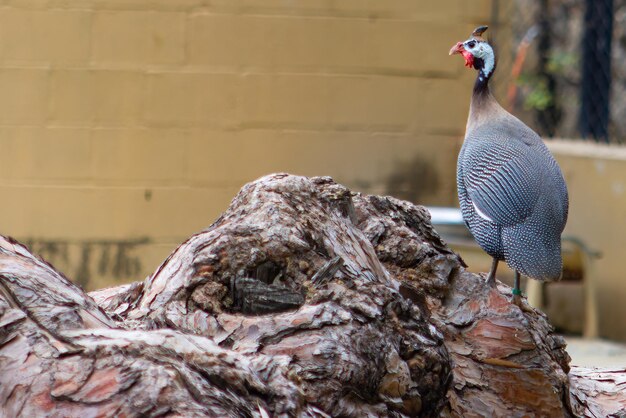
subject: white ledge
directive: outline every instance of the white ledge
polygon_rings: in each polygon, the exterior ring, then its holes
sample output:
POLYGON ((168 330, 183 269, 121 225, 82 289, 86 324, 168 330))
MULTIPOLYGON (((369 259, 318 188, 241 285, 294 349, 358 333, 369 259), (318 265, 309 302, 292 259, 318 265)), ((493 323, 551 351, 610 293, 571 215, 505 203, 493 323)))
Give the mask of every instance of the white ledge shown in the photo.
POLYGON ((626 146, 622 145, 597 143, 591 140, 550 139, 546 139, 545 142, 548 148, 556 155, 566 155, 589 158, 599 158, 617 160, 626 160, 626 146))

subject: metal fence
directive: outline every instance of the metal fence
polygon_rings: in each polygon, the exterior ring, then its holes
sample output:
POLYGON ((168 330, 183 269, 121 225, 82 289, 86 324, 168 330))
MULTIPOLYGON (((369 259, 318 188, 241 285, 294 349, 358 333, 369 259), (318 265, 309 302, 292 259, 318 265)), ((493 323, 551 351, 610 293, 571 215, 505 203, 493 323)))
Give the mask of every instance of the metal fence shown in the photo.
POLYGON ((492 38, 499 56, 498 69, 493 81, 495 93, 503 105, 520 117, 544 137, 581 138, 594 141, 626 144, 626 0, 492 0, 492 38))

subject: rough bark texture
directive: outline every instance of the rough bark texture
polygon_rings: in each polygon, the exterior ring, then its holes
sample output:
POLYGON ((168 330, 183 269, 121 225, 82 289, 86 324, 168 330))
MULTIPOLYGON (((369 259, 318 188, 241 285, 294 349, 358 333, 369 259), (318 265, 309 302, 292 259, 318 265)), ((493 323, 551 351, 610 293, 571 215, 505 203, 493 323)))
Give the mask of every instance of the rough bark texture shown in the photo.
POLYGON ((462 260, 445 246, 431 226, 425 209, 393 198, 357 195, 327 178, 305 178, 277 173, 245 186, 214 225, 188 239, 144 282, 94 292, 89 296, 12 240, 0 239, 0 403, 2 416, 354 416, 561 416, 617 413, 624 405, 624 372, 607 375, 577 369, 569 376, 568 358, 562 338, 554 334, 544 315, 526 305, 521 309, 510 303, 510 288, 487 288, 483 277, 465 272, 462 260))
POLYGON ((615 369, 593 369, 578 367, 573 367, 570 373, 571 395, 571 401, 574 412, 581 416, 597 418, 604 417, 609 417, 622 418, 626 417, 626 367, 615 369))

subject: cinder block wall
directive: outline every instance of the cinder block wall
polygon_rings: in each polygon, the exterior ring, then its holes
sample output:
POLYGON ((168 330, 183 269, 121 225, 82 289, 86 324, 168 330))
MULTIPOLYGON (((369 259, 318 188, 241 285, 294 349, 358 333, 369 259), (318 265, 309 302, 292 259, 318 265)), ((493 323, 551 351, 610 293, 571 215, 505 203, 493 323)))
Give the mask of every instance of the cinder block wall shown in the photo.
POLYGON ((429 204, 454 204, 454 165, 465 121, 473 74, 446 53, 455 41, 465 39, 476 24, 488 22, 491 1, 326 0, 31 0, 5 3, 0 9, 0 197, 0 232, 26 242, 71 277, 89 288, 144 278, 187 236, 211 224, 243 184, 269 172, 284 171, 306 175, 329 175, 355 189, 373 193, 389 193, 429 204))
POLYGON ((569 220, 563 235, 580 239, 591 251, 601 253, 587 268, 588 279, 593 282, 597 300, 599 333, 601 337, 626 341, 626 283, 624 271, 624 260, 626 245, 626 160, 626 148, 622 146, 610 146, 583 141, 561 141, 550 141, 549 146, 561 167, 568 185, 570 201, 569 220))

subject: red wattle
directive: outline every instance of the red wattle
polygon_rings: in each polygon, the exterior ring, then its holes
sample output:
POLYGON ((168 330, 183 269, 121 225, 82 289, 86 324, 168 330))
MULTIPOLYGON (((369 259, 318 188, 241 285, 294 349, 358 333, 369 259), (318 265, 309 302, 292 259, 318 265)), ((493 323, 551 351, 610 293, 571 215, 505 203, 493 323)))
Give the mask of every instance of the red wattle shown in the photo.
POLYGON ((473 67, 474 57, 469 51, 463 50, 461 53, 465 60, 465 66, 471 68, 473 67))

